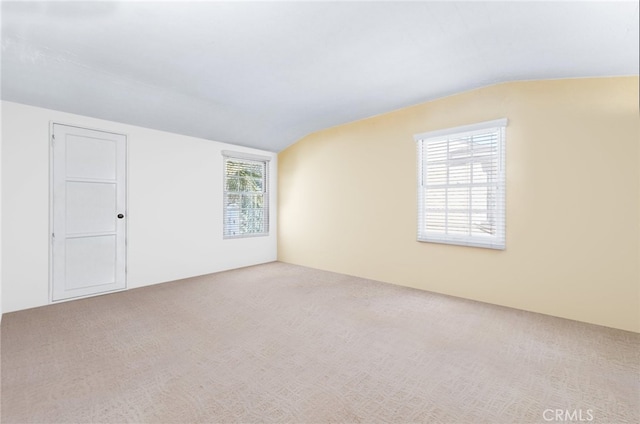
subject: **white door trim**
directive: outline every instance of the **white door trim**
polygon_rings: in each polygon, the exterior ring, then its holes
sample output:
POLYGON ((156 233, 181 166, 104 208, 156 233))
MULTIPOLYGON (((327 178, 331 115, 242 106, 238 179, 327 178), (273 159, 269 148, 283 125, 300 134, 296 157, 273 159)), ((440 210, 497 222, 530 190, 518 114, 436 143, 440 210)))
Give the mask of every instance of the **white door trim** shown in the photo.
POLYGON ((62 121, 49 121, 48 147, 49 153, 49 195, 48 204, 49 212, 48 241, 48 298, 49 304, 65 302, 91 297, 128 290, 128 250, 129 226, 129 133, 110 131, 95 127, 75 124, 62 121), (53 274, 54 270, 53 263, 53 243, 52 236, 54 229, 54 210, 53 206, 54 186, 54 154, 53 145, 54 125, 60 125, 124 136, 126 140, 125 147, 125 214, 127 221, 127 225, 125 225, 125 275, 124 288, 101 293, 84 295, 65 299, 54 300, 53 283, 53 274))

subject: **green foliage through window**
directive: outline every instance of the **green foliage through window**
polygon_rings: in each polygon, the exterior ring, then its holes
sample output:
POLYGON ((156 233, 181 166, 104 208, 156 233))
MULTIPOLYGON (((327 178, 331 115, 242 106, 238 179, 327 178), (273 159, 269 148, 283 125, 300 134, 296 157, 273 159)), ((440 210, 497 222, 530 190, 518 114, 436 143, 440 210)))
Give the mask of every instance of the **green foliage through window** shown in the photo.
POLYGON ((234 237, 256 235, 264 235, 268 233, 268 202, 267 179, 267 161, 257 161, 226 157, 225 162, 224 203, 224 237, 234 237))

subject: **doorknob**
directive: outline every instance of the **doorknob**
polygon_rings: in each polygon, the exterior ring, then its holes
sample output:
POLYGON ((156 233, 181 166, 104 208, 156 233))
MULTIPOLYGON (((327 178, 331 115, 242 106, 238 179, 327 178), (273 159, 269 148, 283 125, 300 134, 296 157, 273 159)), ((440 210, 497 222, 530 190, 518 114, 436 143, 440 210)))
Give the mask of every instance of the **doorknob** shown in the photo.
POLYGON ((119 214, 118 213, 117 218, 121 219, 125 217, 124 216, 123 214, 119 214))

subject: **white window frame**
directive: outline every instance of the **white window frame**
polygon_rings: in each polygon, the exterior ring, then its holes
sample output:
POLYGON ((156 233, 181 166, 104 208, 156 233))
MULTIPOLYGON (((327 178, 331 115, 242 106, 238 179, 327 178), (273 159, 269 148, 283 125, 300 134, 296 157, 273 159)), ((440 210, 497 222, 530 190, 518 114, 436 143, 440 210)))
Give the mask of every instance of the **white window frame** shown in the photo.
MULTIPOLYGON (((417 240, 421 242, 430 242, 497 249, 502 250, 506 248, 506 228, 505 205, 506 177, 505 168, 506 132, 507 118, 422 133, 414 136, 417 145, 418 173, 417 171, 418 223, 417 240), (494 194, 495 198, 495 207, 491 209, 495 222, 495 235, 473 235, 471 221, 469 225, 469 235, 449 234, 445 225, 445 233, 439 232, 427 231, 427 223, 429 219, 427 211, 427 189, 426 172, 427 162, 425 146, 429 143, 434 143, 452 139, 484 134, 496 131, 498 148, 495 159, 495 164, 497 171, 494 194)), ((449 183, 448 177, 451 166, 447 163, 447 182, 444 187, 447 198, 450 189, 459 185, 449 183)), ((450 211, 447 206, 444 212, 447 222, 450 211)), ((473 205, 469 204, 469 214, 471 215, 473 205)), ((472 182, 466 186, 472 187, 472 182)), ((471 163, 475 163, 472 156, 471 163)), ((447 153, 447 161, 450 160, 447 153)))
POLYGON ((270 225, 269 174, 270 157, 257 155, 247 153, 228 151, 222 151, 223 161, 223 239, 229 239, 268 236, 270 225), (252 164, 262 164, 264 171, 263 180, 262 184, 263 188, 263 217, 262 232, 257 232, 230 234, 228 227, 229 211, 227 205, 227 196, 230 194, 241 194, 242 192, 233 192, 227 190, 227 165, 228 161, 234 161, 252 164))

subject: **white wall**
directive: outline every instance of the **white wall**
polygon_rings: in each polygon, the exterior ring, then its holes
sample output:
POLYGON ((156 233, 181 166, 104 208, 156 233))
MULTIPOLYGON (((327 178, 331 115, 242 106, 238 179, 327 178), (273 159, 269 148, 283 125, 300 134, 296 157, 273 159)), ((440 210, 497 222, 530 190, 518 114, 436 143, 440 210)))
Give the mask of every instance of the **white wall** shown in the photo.
POLYGON ((2 118, 1 120, 2 112, 2 102, 0 102, 0 323, 2 319, 3 310, 2 305, 2 241, 2 224, 1 226, 2 218, 2 165, 2 147, 1 138, 2 118))
POLYGON ((9 102, 2 102, 2 289, 2 312, 8 312, 49 304, 49 127, 50 121, 127 134, 129 151, 128 198, 128 289, 250 265, 273 261, 277 258, 276 222, 277 155, 273 153, 102 120, 9 102), (270 165, 271 215, 270 236, 264 237, 224 240, 222 236, 222 150, 254 153, 272 157, 270 165))

